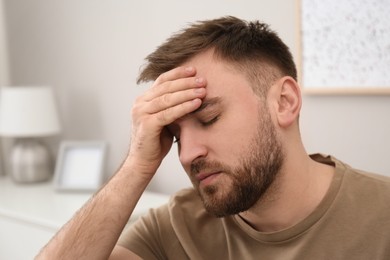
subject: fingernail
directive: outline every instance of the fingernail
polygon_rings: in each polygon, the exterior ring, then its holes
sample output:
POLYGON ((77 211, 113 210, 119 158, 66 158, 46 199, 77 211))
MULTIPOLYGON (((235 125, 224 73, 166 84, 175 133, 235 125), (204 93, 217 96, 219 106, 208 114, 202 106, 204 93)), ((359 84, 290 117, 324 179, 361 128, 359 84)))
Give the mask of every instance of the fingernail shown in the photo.
POLYGON ((187 67, 186 66, 185 71, 189 73, 193 72, 194 68, 192 67, 187 67))
POLYGON ((195 79, 196 83, 200 84, 204 83, 204 79, 202 78, 197 78, 195 79))
POLYGON ((199 98, 195 98, 197 99, 193 99, 192 102, 192 103, 196 103, 195 104, 201 103, 201 99, 199 98))

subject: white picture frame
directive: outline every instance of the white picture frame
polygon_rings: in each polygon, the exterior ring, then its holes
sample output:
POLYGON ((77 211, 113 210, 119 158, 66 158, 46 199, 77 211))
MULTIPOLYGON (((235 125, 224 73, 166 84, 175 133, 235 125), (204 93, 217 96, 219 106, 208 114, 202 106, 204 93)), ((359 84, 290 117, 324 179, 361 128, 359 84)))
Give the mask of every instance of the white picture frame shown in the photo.
POLYGON ((63 191, 95 191, 102 185, 107 146, 105 142, 101 141, 63 141, 60 146, 55 169, 54 178, 54 185, 56 190, 63 191))
POLYGON ((300 70, 299 77, 305 94, 335 95, 390 95, 390 74, 389 70, 390 60, 389 44, 390 40, 390 21, 388 17, 390 6, 387 1, 373 0, 368 1, 362 0, 351 1, 347 0, 298 0, 298 16, 300 27, 298 39, 300 48, 299 66, 300 70))

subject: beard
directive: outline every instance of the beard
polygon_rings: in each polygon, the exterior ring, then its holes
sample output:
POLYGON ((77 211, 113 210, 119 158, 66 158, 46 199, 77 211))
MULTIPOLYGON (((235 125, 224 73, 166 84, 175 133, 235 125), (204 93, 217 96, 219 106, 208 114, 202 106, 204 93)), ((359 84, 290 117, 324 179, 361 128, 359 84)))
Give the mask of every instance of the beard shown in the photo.
POLYGON ((223 217, 240 213, 246 211, 257 203, 264 195, 276 178, 282 166, 284 158, 282 146, 277 137, 276 131, 271 120, 268 110, 262 115, 254 137, 250 140, 250 144, 247 150, 243 152, 238 161, 238 165, 234 167, 229 166, 216 161, 209 161, 204 158, 200 158, 191 164, 191 175, 193 184, 195 188, 200 196, 206 210, 217 217, 223 217), (211 184, 204 187, 200 187, 200 183, 194 178, 196 174, 205 170, 209 172, 221 172, 216 184, 211 184), (226 179, 231 180, 226 183, 226 179))

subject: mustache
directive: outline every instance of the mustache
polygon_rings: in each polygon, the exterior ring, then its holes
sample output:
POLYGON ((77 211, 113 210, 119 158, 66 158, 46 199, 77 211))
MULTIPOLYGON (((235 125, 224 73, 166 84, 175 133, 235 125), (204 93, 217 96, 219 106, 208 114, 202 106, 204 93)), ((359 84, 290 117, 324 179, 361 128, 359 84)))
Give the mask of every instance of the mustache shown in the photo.
POLYGON ((191 163, 190 168, 191 174, 194 175, 195 175, 205 170, 206 169, 209 171, 225 171, 230 169, 226 169, 226 166, 224 166, 220 163, 216 161, 208 161, 205 159, 199 159, 191 163))

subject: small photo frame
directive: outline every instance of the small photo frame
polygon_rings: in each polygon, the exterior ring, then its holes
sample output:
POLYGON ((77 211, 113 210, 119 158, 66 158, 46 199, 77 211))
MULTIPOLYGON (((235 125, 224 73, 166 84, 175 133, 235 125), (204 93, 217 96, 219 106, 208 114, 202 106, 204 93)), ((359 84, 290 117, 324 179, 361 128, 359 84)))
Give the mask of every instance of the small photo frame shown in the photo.
POLYGON ((101 141, 63 141, 60 146, 54 176, 54 183, 56 190, 67 191, 96 191, 101 185, 103 181, 103 176, 105 164, 105 160, 107 147, 105 142, 101 141))

